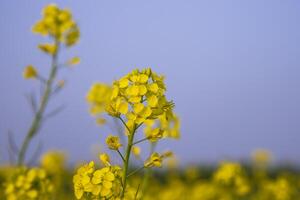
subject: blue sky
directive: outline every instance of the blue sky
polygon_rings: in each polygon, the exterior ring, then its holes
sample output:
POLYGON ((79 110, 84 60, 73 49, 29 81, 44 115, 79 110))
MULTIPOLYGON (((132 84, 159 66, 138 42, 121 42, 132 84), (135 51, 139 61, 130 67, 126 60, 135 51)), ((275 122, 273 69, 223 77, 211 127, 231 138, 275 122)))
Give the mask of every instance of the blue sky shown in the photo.
MULTIPOLYGON (((66 109, 55 118, 51 119, 44 125, 40 135, 35 139, 33 146, 37 145, 38 141, 43 142, 43 150, 58 149, 66 151, 72 161, 95 158, 91 151, 91 146, 103 144, 106 134, 111 133, 109 129, 102 129, 96 126, 93 118, 87 113, 88 107, 85 101, 85 96, 90 86, 97 81, 109 83, 133 69, 151 66, 154 70, 165 75, 168 89, 168 97, 176 102, 176 111, 182 119, 182 138, 178 141, 163 141, 160 149, 173 149, 183 163, 215 161, 226 158, 239 159, 248 157, 252 150, 259 148, 269 149, 278 160, 290 160, 299 163, 300 125, 300 77, 299 58, 300 35, 300 1, 292 0, 205 1, 168 1, 95 1, 53 1, 60 6, 70 8, 81 29, 81 41, 77 46, 63 53, 62 62, 76 54, 82 58, 81 64, 73 70, 67 70, 61 73, 60 78, 68 79, 65 90, 51 102, 49 109, 61 104, 67 105, 66 109)), ((30 28, 40 17, 41 9, 51 1, 36 1, 32 0, 20 1, 1 0, 0 5, 0 56, 1 60, 0 69, 0 151, 3 159, 7 159, 7 131, 12 129, 19 144, 33 116, 26 102, 24 95, 38 89, 35 82, 23 80, 21 74, 25 65, 30 64, 36 65, 41 73, 48 74, 50 59, 37 50, 36 45, 46 40, 30 32, 30 28)))

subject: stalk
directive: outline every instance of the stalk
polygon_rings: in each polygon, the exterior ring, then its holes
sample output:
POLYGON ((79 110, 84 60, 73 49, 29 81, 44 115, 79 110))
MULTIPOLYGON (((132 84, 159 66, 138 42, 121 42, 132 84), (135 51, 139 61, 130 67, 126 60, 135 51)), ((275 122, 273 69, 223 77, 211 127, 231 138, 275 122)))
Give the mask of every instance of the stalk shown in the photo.
POLYGON ((18 159, 17 163, 19 166, 24 164, 25 156, 29 146, 30 141, 31 141, 36 134, 37 134, 42 122, 44 112, 49 100, 52 90, 52 86, 53 82, 55 79, 57 71, 58 63, 57 64, 58 59, 59 43, 56 39, 55 43, 57 47, 57 51, 52 55, 52 59, 51 68, 48 80, 46 82, 45 89, 41 99, 39 107, 36 113, 29 129, 23 142, 20 150, 18 155, 18 159))
POLYGON ((123 189, 121 194, 121 198, 123 199, 125 194, 127 183, 127 177, 129 162, 131 151, 131 149, 133 145, 133 141, 136 128, 134 126, 132 133, 130 133, 128 140, 128 142, 126 150, 124 165, 123 176, 123 189))
MULTIPOLYGON (((141 199, 143 199, 144 194, 145 194, 148 187, 149 181, 152 175, 152 170, 149 168, 147 168, 145 174, 143 178, 142 185, 142 191, 141 189, 142 195, 143 195, 141 199)), ((148 155, 151 155, 154 151, 157 143, 151 143, 150 146, 150 154, 148 155)))

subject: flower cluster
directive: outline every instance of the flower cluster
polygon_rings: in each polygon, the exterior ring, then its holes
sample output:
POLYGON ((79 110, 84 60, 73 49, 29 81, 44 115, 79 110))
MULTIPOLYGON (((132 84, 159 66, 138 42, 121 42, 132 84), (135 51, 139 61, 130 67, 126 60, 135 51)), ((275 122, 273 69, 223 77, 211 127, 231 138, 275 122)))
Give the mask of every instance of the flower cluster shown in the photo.
MULTIPOLYGON (((161 154, 154 152, 144 162, 143 166, 129 173, 130 154, 133 154, 138 160, 142 161, 141 150, 136 144, 144 141, 148 141, 152 143, 156 143, 161 139, 167 137, 178 138, 180 125, 178 117, 173 112, 174 102, 167 100, 165 95, 166 91, 166 87, 164 81, 164 76, 158 75, 149 68, 141 70, 137 69, 113 82, 112 86, 100 83, 97 83, 92 86, 87 95, 87 100, 90 105, 90 112, 97 117, 97 123, 102 124, 106 121, 102 113, 106 113, 122 123, 123 127, 120 129, 119 136, 109 135, 106 139, 107 148, 117 152, 123 161, 121 181, 122 184, 120 198, 122 199, 132 191, 132 187, 127 185, 127 179, 132 175, 145 168, 161 167, 164 159, 170 156, 170 152, 161 154), (146 137, 137 141, 136 137, 139 127, 145 125, 144 133, 146 137), (124 129, 127 140, 124 140, 124 129)), ((100 159, 105 166, 109 168, 109 157, 105 154, 101 154, 100 159)))
MULTIPOLYGON (((74 45, 78 41, 80 34, 78 26, 72 18, 71 12, 67 9, 62 9, 58 8, 55 4, 50 4, 44 8, 43 13, 43 18, 34 25, 32 29, 33 32, 45 36, 50 36, 54 38, 58 42, 64 43, 66 46, 70 46, 74 45)), ((38 46, 43 51, 50 54, 54 54, 58 48, 56 44, 52 44, 46 43, 48 44, 42 44, 38 46)))
POLYGON ((167 101, 165 94, 166 88, 164 82, 164 77, 158 75, 149 68, 140 71, 138 70, 134 70, 130 73, 118 80, 113 83, 113 89, 110 102, 107 106, 106 109, 109 114, 113 116, 118 117, 122 114, 126 117, 126 124, 128 128, 132 131, 134 126, 137 126, 149 119, 157 119, 158 117, 163 115, 167 118, 174 115, 173 110, 174 105, 171 101, 167 101))
POLYGON ((15 170, 17 171, 9 181, 5 183, 5 195, 7 199, 7 200, 28 199, 33 199, 31 200, 38 199, 50 199, 51 195, 53 191, 53 185, 47 176, 47 174, 45 170, 41 168, 33 168, 29 169, 22 167, 15 170))
POLYGON ((223 162, 215 173, 213 178, 215 182, 224 186, 230 186, 234 188, 235 188, 235 192, 239 195, 241 195, 249 193, 250 187, 249 183, 248 183, 246 178, 244 178, 244 172, 240 164, 239 163, 227 162, 223 162))
POLYGON ((173 138, 178 139, 180 136, 180 122, 179 117, 175 114, 172 115, 167 118, 164 113, 164 115, 159 116, 157 119, 153 120, 149 120, 145 121, 145 125, 144 132, 146 137, 152 142, 156 142, 158 140, 157 139, 164 138, 173 138), (158 129, 160 133, 158 138, 157 137, 157 135, 158 129))
POLYGON ((93 115, 97 116, 97 121, 100 125, 101 124, 105 123, 105 120, 102 115, 105 111, 105 109, 109 103, 111 97, 112 91, 112 87, 108 85, 101 83, 94 83, 88 92, 87 96, 86 97, 87 102, 90 104, 90 113, 93 115))
POLYGON ((121 174, 120 175, 121 168, 117 166, 110 166, 104 167, 100 169, 95 170, 95 165, 93 161, 80 167, 77 171, 73 178, 74 187, 75 195, 77 199, 81 199, 83 197, 93 197, 93 199, 113 199, 119 195, 121 188, 121 184, 120 180, 121 174))
POLYGON ((156 152, 152 153, 148 159, 144 162, 144 167, 148 168, 153 167, 161 167, 162 165, 163 158, 164 159, 168 157, 170 157, 174 154, 172 152, 168 151, 164 153, 160 155, 160 154, 156 152))
POLYGON ((174 104, 166 99, 165 95, 166 89, 164 82, 164 77, 158 75, 150 69, 145 69, 140 71, 136 70, 126 75, 113 83, 113 87, 102 83, 96 83, 92 86, 87 95, 87 100, 90 105, 90 111, 92 115, 97 115, 97 124, 102 124, 106 122, 103 116, 106 110, 109 115, 118 118, 122 115, 125 117, 126 125, 126 133, 128 134, 129 130, 133 131, 134 127, 144 124, 145 125, 144 132, 147 139, 151 142, 157 142, 159 139, 168 137, 178 139, 180 136, 180 121, 177 115, 173 111, 174 104))
POLYGON ((40 161, 41 167, 46 170, 49 174, 54 174, 61 173, 65 167, 65 163, 66 157, 64 153, 57 151, 50 151, 46 153, 42 156, 42 157, 40 161))
POLYGON ((119 140, 119 138, 120 137, 116 136, 109 135, 106 139, 106 143, 109 149, 114 150, 118 150, 122 145, 119 140))

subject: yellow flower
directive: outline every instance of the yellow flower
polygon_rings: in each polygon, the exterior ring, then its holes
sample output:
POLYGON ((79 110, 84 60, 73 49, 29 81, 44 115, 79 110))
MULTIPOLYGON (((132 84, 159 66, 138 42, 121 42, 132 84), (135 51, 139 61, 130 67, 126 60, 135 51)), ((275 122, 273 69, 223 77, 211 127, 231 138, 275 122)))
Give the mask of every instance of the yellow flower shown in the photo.
POLYGON ((110 115, 118 117, 119 116, 121 115, 119 114, 125 114, 123 115, 127 114, 128 110, 128 105, 129 107, 128 101, 127 103, 124 99, 120 98, 117 98, 116 101, 111 102, 108 106, 107 104, 106 110, 110 115))
POLYGON ((242 169, 239 163, 229 162, 223 162, 215 173, 213 179, 214 177, 214 180, 220 183, 222 183, 226 185, 228 185, 233 182, 234 182, 235 178, 239 176, 242 172, 242 169))
POLYGON ((104 153, 102 154, 100 154, 99 157, 100 161, 106 166, 110 166, 110 158, 108 154, 104 153))
POLYGON ((156 107, 158 103, 158 98, 154 95, 153 95, 149 97, 148 100, 148 105, 151 107, 156 107))
POLYGON ((141 151, 140 147, 136 146, 133 146, 132 149, 132 151, 135 157, 136 156, 138 159, 140 157, 141 151))
POLYGON ((38 74, 37 71, 34 66, 30 65, 29 65, 26 67, 25 68, 23 72, 23 77, 26 79, 36 78, 38 74))
POLYGON ((109 149, 116 150, 117 150, 123 145, 119 142, 119 138, 118 136, 114 136, 110 135, 106 138, 106 144, 107 144, 109 149))
POLYGON ((153 131, 148 132, 147 137, 151 142, 155 142, 160 139, 161 139, 164 133, 164 132, 163 130, 159 128, 156 128, 152 130, 153 131))
MULTIPOLYGON (((74 189, 75 195, 77 199, 81 199, 85 193, 93 199, 98 199, 100 196, 105 198, 105 199, 109 197, 114 199, 118 197, 121 187, 120 179, 121 179, 120 171, 120 167, 116 166, 106 166, 106 167, 93 171, 89 171, 89 173, 82 173, 86 170, 77 170, 77 172, 73 178, 74 189)), ((99 159, 108 161, 107 155, 101 154, 99 159)), ((86 169, 87 164, 82 167, 86 169)))
POLYGON ((55 44, 51 44, 47 43, 48 44, 42 44, 38 45, 38 48, 42 51, 51 55, 52 55, 56 54, 57 50, 57 46, 55 44))
POLYGON ((76 174, 73 177, 74 190, 76 198, 80 200, 84 193, 84 192, 89 191, 91 179, 91 176, 95 169, 94 168, 94 162, 92 161, 82 166, 78 169, 76 174))
MULTIPOLYGON (((46 172, 44 169, 40 168, 32 168, 18 167, 20 168, 15 168, 10 180, 3 185, 5 185, 4 192, 5 198, 3 199, 9 199, 7 200, 13 199, 17 200, 18 199, 38 199, 38 197, 44 196, 49 196, 53 195, 53 189, 52 191, 53 185, 53 184, 48 177, 46 172)), ((3 194, 0 194, 1 198, 3 194)))
POLYGON ((67 62, 68 65, 76 65, 80 63, 80 58, 78 57, 74 57, 68 61, 67 62))
POLYGON ((70 47, 71 46, 72 46, 78 42, 80 35, 79 28, 75 25, 71 27, 69 31, 66 35, 65 41, 66 45, 70 47))
MULTIPOLYGON (((45 36, 49 35, 57 41, 63 43, 67 46, 71 46, 77 43, 79 39, 80 35, 79 29, 72 17, 72 15, 70 11, 66 9, 62 9, 58 8, 55 4, 50 4, 43 9, 43 13, 42 19, 37 22, 33 27, 32 30, 33 32, 45 36)), ((41 49, 47 53, 53 54, 55 52, 53 47, 50 48, 46 46, 47 47, 41 47, 41 49)))
POLYGON ((61 152, 57 151, 50 151, 46 153, 45 153, 42 157, 40 162, 42 167, 50 174, 56 174, 61 173, 65 166, 66 158, 65 154, 61 152))
POLYGON ((155 152, 153 153, 152 153, 150 157, 145 161, 144 165, 146 168, 155 167, 161 167, 162 165, 162 156, 156 152, 155 152))
POLYGON ((90 112, 94 115, 98 115, 104 113, 105 109, 108 105, 110 103, 110 99, 112 92, 112 87, 109 86, 109 85, 102 83, 97 83, 93 84, 86 97, 87 102, 90 104, 91 108, 90 107, 90 112))
POLYGON ((262 168, 267 166, 270 162, 272 158, 272 157, 271 153, 267 150, 263 149, 257 149, 252 153, 251 157, 252 161, 256 167, 260 167, 262 168))
POLYGON ((27 192, 27 196, 31 199, 35 199, 38 195, 38 192, 35 190, 30 190, 27 192))

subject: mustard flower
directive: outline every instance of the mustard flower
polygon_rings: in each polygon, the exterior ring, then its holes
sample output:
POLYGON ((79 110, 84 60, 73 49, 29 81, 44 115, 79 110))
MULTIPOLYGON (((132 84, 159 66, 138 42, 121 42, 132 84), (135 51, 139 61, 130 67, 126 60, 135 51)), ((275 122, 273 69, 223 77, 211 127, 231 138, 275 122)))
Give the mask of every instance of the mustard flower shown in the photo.
POLYGON ((119 137, 117 136, 109 135, 106 139, 106 144, 107 144, 109 149, 114 150, 118 150, 122 145, 119 140, 119 137))
POLYGON ((86 97, 87 102, 90 104, 90 113, 94 115, 97 115, 101 114, 105 112, 105 109, 109 103, 112 91, 112 89, 109 85, 101 83, 94 83, 88 92, 87 96, 86 97))
POLYGON ((37 77, 38 73, 34 66, 30 65, 29 65, 26 67, 25 68, 23 72, 23 77, 26 79, 33 79, 37 77))
POLYGON ((113 83, 112 93, 109 104, 106 109, 109 114, 113 116, 118 117, 122 114, 127 118, 127 122, 130 121, 129 123, 138 125, 149 119, 157 119, 158 117, 163 115, 167 117, 173 115, 173 109, 174 105, 171 101, 167 101, 165 94, 166 89, 164 83, 164 77, 158 75, 149 68, 140 71, 138 70, 134 70, 130 73, 122 77, 118 80, 113 83))
POLYGON ((147 137, 151 142, 155 142, 163 137, 164 132, 163 130, 159 128, 156 128, 148 132, 147 137))
POLYGON ((44 169, 50 174, 56 174, 61 173, 64 168, 65 168, 66 162, 66 156, 63 152, 55 151, 49 151, 43 155, 40 161, 40 163, 43 169, 44 169))
POLYGON ((45 43, 47 44, 39 44, 38 47, 40 50, 48 54, 52 55, 56 54, 57 50, 57 45, 55 44, 45 43))
MULTIPOLYGON (((58 8, 55 4, 51 4, 47 6, 46 6, 43 11, 43 16, 41 20, 40 20, 33 26, 32 31, 35 33, 40 34, 45 36, 49 35, 55 39, 55 40, 63 43, 67 46, 71 46, 77 43, 78 39, 79 41, 80 33, 78 27, 74 20, 73 20, 71 12, 67 9, 62 9, 58 8)), ((42 46, 42 50, 48 53, 52 54, 54 49, 51 47, 49 50, 49 46, 45 48, 43 47, 42 46)))
POLYGON ((257 149, 252 153, 251 157, 252 161, 256 167, 264 168, 264 167, 268 166, 268 165, 271 161, 272 160, 272 156, 270 152, 268 150, 262 149, 257 149))
POLYGON ((41 168, 33 168, 29 169, 29 168, 22 167, 16 169, 14 176, 12 176, 12 179, 5 183, 5 192, 4 190, 5 195, 8 200, 13 199, 30 199, 34 200, 50 198, 53 192, 53 187, 54 187, 49 178, 45 170, 41 168))
POLYGON ((78 65, 80 62, 80 58, 78 57, 74 57, 68 61, 67 62, 68 65, 78 65))
POLYGON ((75 195, 77 199, 81 199, 85 194, 92 196, 94 198, 111 198, 119 195, 121 187, 120 182, 120 167, 116 166, 109 166, 99 169, 94 169, 94 164, 92 170, 88 169, 90 164, 80 167, 77 171, 73 178, 74 189, 75 195))
POLYGON ((155 167, 161 167, 162 165, 162 157, 159 153, 155 152, 153 153, 152 153, 150 157, 145 161, 144 165, 146 168, 155 167))
POLYGON ((132 147, 132 149, 133 155, 137 157, 138 159, 140 156, 141 152, 141 148, 135 145, 135 146, 132 147))
POLYGON ((100 154, 99 157, 100 161, 106 166, 110 166, 110 158, 108 154, 104 153, 102 154, 100 154))
POLYGON ((76 174, 73 176, 74 190, 76 198, 79 199, 81 198, 86 190, 88 190, 89 184, 91 180, 91 175, 94 171, 94 162, 92 161, 87 164, 84 165, 78 169, 76 174))

